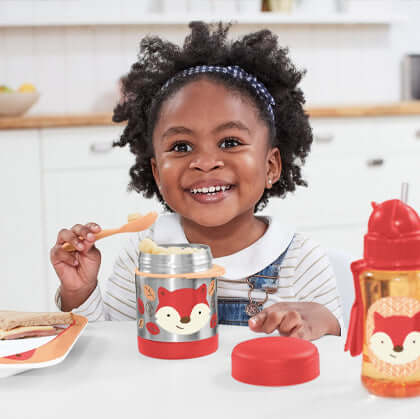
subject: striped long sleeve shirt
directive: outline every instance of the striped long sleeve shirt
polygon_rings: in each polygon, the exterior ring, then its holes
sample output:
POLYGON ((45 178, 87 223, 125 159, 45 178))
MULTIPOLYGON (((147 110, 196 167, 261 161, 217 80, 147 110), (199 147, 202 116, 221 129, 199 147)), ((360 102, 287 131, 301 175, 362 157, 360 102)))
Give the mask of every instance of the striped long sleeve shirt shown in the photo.
MULTIPOLYGON (((268 223, 268 228, 261 238, 250 246, 232 255, 213 259, 214 263, 225 267, 226 272, 218 284, 218 297, 248 298, 249 285, 243 280, 269 265, 282 253, 287 250, 280 267, 277 293, 268 295, 264 308, 278 302, 316 302, 322 304, 334 314, 343 330, 342 302, 337 288, 335 276, 325 251, 313 240, 305 235, 284 227, 277 218, 264 216, 264 220, 268 223)), ((178 214, 166 214, 159 217, 157 221, 149 230, 132 234, 116 260, 111 274, 104 284, 98 285, 88 299, 79 307, 72 311, 85 316, 91 321, 104 320, 136 320, 136 304, 135 271, 138 265, 139 243, 143 238, 148 237, 158 243, 187 243, 178 214)), ((255 300, 265 300, 265 291, 255 290, 252 295, 255 300)), ((60 303, 57 297, 58 308, 60 303)))

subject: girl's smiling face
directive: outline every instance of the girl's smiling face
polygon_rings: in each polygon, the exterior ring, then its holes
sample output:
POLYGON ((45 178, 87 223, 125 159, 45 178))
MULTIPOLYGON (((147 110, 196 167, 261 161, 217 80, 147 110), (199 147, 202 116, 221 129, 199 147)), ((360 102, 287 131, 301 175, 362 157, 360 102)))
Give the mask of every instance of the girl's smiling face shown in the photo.
POLYGON ((162 196, 171 209, 190 221, 201 226, 211 227, 222 226, 239 217, 254 216, 254 207, 261 197, 265 188, 269 188, 280 178, 281 162, 279 149, 270 147, 268 138, 269 132, 265 122, 260 119, 256 108, 249 98, 225 88, 222 84, 205 79, 201 79, 188 83, 163 103, 153 134, 154 156, 151 160, 153 174, 162 196))

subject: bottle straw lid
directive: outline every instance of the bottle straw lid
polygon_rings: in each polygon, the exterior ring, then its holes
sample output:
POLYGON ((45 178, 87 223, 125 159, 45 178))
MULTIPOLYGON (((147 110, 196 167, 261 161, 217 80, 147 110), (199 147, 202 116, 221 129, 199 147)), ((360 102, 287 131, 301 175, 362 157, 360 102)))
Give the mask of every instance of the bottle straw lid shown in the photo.
POLYGON ((368 226, 368 232, 364 238, 364 258, 368 266, 379 269, 415 269, 420 268, 420 218, 414 209, 402 201, 397 199, 392 199, 379 204, 372 202, 373 211, 369 219, 368 226))

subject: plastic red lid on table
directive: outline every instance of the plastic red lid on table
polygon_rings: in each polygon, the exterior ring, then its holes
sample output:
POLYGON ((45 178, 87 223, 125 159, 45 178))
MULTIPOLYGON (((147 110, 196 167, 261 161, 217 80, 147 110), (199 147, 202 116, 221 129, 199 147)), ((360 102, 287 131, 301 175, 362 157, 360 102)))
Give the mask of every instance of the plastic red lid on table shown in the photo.
POLYGON ((299 384, 312 380, 319 376, 320 371, 319 358, 319 354, 316 346, 310 342, 296 338, 275 336, 277 337, 265 337, 248 340, 241 343, 235 346, 232 352, 232 377, 239 381, 249 384, 267 386, 281 386, 299 384))

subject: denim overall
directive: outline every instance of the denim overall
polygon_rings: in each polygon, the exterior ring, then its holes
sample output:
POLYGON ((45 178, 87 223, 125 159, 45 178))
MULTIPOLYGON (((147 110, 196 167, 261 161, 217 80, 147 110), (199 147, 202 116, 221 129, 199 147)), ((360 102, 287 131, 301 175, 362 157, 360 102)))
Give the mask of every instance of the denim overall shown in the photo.
MULTIPOLYGON (((218 297, 218 324, 237 325, 241 325, 248 326, 248 321, 250 317, 245 311, 246 306, 251 302, 246 298, 224 297, 218 297)), ((284 252, 272 263, 262 270, 249 277, 248 276, 249 282, 253 284, 253 290, 257 290, 278 289, 278 279, 280 267, 283 260, 291 243, 290 243, 284 252)))

